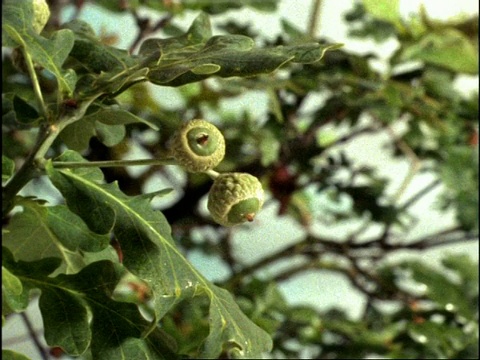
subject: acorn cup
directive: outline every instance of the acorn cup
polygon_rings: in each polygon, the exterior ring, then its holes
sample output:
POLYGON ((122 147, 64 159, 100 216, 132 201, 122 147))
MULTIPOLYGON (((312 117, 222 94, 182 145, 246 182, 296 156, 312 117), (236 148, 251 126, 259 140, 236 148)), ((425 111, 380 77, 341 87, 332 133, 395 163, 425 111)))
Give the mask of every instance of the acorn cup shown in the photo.
POLYGON ((209 211, 215 222, 221 225, 229 227, 243 223, 247 221, 252 222, 255 216, 260 210, 264 202, 264 192, 261 183, 256 177, 246 173, 222 173, 216 178, 209 192, 207 206, 209 211))
POLYGON ((172 145, 171 149, 172 155, 179 165, 183 166, 188 172, 204 172, 212 169, 218 165, 223 159, 225 155, 225 141, 222 133, 213 124, 201 119, 194 119, 183 125, 180 129, 176 131, 172 138, 172 145))

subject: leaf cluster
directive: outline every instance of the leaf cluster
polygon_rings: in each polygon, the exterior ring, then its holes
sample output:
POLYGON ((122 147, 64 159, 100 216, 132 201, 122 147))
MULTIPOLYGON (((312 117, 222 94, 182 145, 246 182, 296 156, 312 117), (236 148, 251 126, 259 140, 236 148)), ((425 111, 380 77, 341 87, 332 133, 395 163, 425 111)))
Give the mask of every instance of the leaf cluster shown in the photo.
MULTIPOLYGON (((64 24, 55 24, 56 9, 43 33, 34 32, 32 1, 4 1, 2 16, 3 71, 2 176, 4 233, 2 270, 3 316, 24 311, 32 298, 38 295, 47 344, 70 355, 106 359, 129 358, 254 358, 266 353, 279 358, 353 358, 379 356, 394 358, 473 358, 478 356, 478 275, 469 256, 446 256, 439 270, 419 261, 390 262, 385 259, 403 250, 424 251, 447 244, 478 240, 478 93, 463 95, 452 83, 461 74, 478 74, 477 38, 478 18, 435 22, 423 12, 406 20, 399 15, 399 1, 359 1, 346 18, 354 36, 381 41, 394 37, 400 44, 381 71, 374 64, 380 60, 373 52, 362 56, 308 34, 290 22, 282 21, 282 34, 273 40, 251 37, 255 33, 248 24, 224 23, 221 34, 213 34, 211 23, 216 15, 246 7, 267 11, 277 10, 277 1, 131 1, 127 10, 120 1, 98 1, 98 5, 111 12, 130 12, 139 25, 139 51, 128 51, 107 43, 85 22, 76 18, 64 24), (278 219, 287 218, 302 229, 295 243, 247 265, 233 248, 234 231, 217 226, 201 209, 212 180, 205 175, 150 165, 136 175, 122 167, 101 168, 94 161, 122 162, 134 148, 154 159, 168 155, 171 135, 186 119, 211 118, 226 136, 227 154, 217 170, 248 172, 260 178, 269 196, 266 205, 275 208, 278 219), (310 271, 340 273, 367 302, 359 319, 353 319, 340 308, 326 310, 289 304, 282 295, 278 284, 310 271), (381 151, 409 164, 410 169, 397 190, 381 165, 361 164, 346 148, 376 134, 388 137, 381 151), (408 231, 419 222, 411 209, 433 190, 441 190, 436 205, 440 214, 455 213, 454 226, 410 240, 408 231), (189 255, 199 253, 221 261, 228 274, 216 283, 210 281, 190 263, 189 255), (228 104, 250 92, 268 99, 266 109, 231 110, 228 104), (430 174, 434 181, 405 200, 403 196, 413 176, 430 174), (156 98, 166 87, 175 89, 184 104, 173 111, 156 98), (56 200, 46 200, 38 191, 35 197, 20 194, 25 185, 38 189, 43 185, 55 188, 56 200), (191 9, 200 13, 185 32, 174 24, 176 17, 191 9), (166 15, 151 27, 136 11, 146 8, 166 15), (352 223, 354 231, 331 236, 327 228, 336 229, 352 223), (148 192, 148 184, 159 178, 165 179, 163 188, 148 192), (264 271, 282 262, 289 264, 277 272, 264 271), (144 35, 160 30, 161 35, 144 39, 144 35), (71 169, 60 164, 77 164, 71 169)), ((5 357, 23 356, 3 349, 5 357)))

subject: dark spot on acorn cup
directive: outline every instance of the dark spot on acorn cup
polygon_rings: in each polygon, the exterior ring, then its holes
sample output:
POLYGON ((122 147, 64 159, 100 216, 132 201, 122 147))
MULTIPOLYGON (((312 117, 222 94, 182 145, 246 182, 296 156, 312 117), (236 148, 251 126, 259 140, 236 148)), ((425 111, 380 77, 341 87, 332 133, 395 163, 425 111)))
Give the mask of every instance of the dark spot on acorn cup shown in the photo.
POLYGON ((203 146, 207 143, 209 139, 209 135, 207 134, 201 134, 196 140, 199 145, 203 146))
POLYGON ((248 220, 246 221, 252 222, 254 220, 255 214, 256 213, 249 213, 245 215, 245 218, 248 220))

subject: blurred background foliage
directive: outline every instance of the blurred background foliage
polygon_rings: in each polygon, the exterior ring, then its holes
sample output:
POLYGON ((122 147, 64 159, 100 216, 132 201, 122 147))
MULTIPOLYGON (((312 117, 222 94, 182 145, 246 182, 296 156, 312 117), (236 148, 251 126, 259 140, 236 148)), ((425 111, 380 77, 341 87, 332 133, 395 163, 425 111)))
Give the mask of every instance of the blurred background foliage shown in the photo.
MULTIPOLYGON (((127 158, 133 150, 142 157, 153 157, 162 151, 165 140, 180 121, 193 118, 207 118, 219 127, 226 137, 227 154, 218 171, 246 171, 260 178, 269 196, 268 204, 277 206, 277 217, 289 217, 305 230, 295 243, 252 264, 242 264, 232 250, 232 231, 216 225, 204 212, 204 201, 211 183, 207 176, 152 166, 136 173, 125 168, 103 168, 107 182, 117 180, 122 191, 130 195, 140 194, 159 179, 176 190, 169 200, 157 204, 171 225, 174 238, 185 253, 199 252, 220 258, 230 274, 217 283, 232 292, 245 314, 274 337, 273 358, 364 358, 368 357, 403 358, 478 358, 478 266, 468 255, 446 255, 438 268, 416 260, 385 261, 386 257, 403 250, 425 251, 440 246, 478 240, 478 91, 466 95, 454 88, 454 80, 461 74, 478 75, 478 16, 457 18, 446 21, 433 20, 422 10, 408 18, 400 16, 398 1, 352 1, 352 8, 345 16, 351 37, 380 43, 393 39, 398 41, 398 48, 379 69, 377 55, 370 53, 360 55, 343 49, 327 52, 320 63, 294 64, 273 73, 249 78, 209 79, 178 87, 184 106, 173 110, 161 105, 162 87, 144 83, 133 86, 116 99, 123 108, 159 127, 158 133, 142 123, 127 124, 125 135, 109 143, 97 137, 91 139, 84 154, 89 161, 127 158), (360 317, 354 320, 339 308, 322 311, 310 306, 289 305, 277 286, 280 282, 311 270, 341 273, 367 300, 360 317), (362 137, 367 143, 369 136, 386 133, 391 140, 378 152, 387 152, 410 163, 407 174, 395 174, 402 179, 398 192, 389 190, 390 179, 381 175, 377 167, 358 164, 343 150, 345 145, 362 137), (439 211, 455 211, 456 225, 414 240, 408 238, 408 232, 417 222, 410 209, 438 187, 442 191, 437 203, 439 211), (228 99, 235 99, 252 90, 268 99, 268 110, 257 115, 223 106, 228 99), (316 224, 336 224, 350 222, 362 224, 352 234, 332 237, 317 230, 316 224), (434 174, 434 181, 407 198, 402 197, 412 178, 423 173, 434 174), (257 276, 263 269, 282 261, 290 265, 270 276, 257 276), (320 208, 317 197, 326 195, 333 206, 320 208)), ((147 36, 177 36, 186 30, 176 23, 176 18, 189 11, 204 11, 212 16, 212 21, 222 33, 249 35, 261 46, 294 45, 315 41, 326 44, 325 39, 315 37, 314 20, 307 31, 288 21, 282 21, 282 31, 274 38, 266 38, 247 25, 231 21, 216 23, 215 16, 246 7, 274 14, 279 3, 275 0, 129 1, 101 0, 94 3, 112 12, 130 12, 138 25, 138 36, 129 50, 135 51, 147 36), (140 9, 153 10, 141 16, 140 9)), ((163 328, 177 340, 180 353, 190 357, 209 331, 205 316, 205 302, 195 301, 180 304, 162 320, 163 328)), ((31 132, 6 127, 3 134, 2 153, 13 159, 25 157, 34 138, 31 132)), ((65 1, 50 1, 52 13, 51 27, 58 26, 65 1)), ((117 34, 102 34, 102 41, 115 46, 117 34)), ((7 58, 3 58, 3 73, 16 72, 7 58)), ((87 3, 75 1, 77 15, 87 3)), ((62 152, 62 142, 57 141, 52 151, 62 152)), ((9 84, 4 78, 4 89, 22 84, 9 84)))

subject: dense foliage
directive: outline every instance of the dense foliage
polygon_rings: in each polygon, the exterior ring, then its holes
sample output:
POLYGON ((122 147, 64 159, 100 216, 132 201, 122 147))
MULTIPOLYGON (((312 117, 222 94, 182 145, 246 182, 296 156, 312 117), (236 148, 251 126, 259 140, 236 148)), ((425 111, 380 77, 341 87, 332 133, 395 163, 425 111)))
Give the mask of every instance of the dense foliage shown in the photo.
MULTIPOLYGON (((399 1, 358 1, 346 16, 352 38, 398 42, 397 48, 380 69, 374 53, 359 55, 315 36, 315 10, 308 31, 282 20, 282 33, 272 40, 236 21, 216 22, 217 16, 246 7, 275 14, 278 0, 250 1, 96 1, 107 12, 132 14, 138 27, 138 36, 128 51, 115 47, 115 37, 95 33, 91 26, 77 17, 88 3, 76 1, 73 19, 61 22, 65 2, 49 1, 50 9, 41 6, 42 2, 6 0, 2 8, 3 83, 2 104, 2 167, 3 201, 2 312, 4 321, 13 313, 22 313, 34 297, 38 297, 47 345, 68 355, 95 359, 254 358, 262 355, 275 358, 478 358, 478 268, 468 255, 446 255, 438 268, 417 260, 392 260, 392 256, 404 250, 425 251, 435 247, 478 240, 478 93, 464 94, 453 86, 458 75, 478 75, 478 17, 441 21, 432 20, 423 12, 406 19, 400 16, 399 1), (204 205, 217 171, 253 174, 264 186, 267 206, 276 206, 278 217, 294 220, 303 230, 295 243, 246 266, 232 248, 233 228, 217 224, 204 205), (289 305, 277 284, 309 271, 331 271, 342 275, 367 299, 361 317, 353 319, 339 307, 324 312, 315 307, 289 305), (188 172, 169 156, 178 128, 193 118, 204 118, 215 124, 225 137, 226 151, 224 160, 212 171, 188 172), (391 190, 392 179, 381 174, 381 168, 357 163, 344 148, 348 143, 385 133, 389 140, 381 150, 411 164, 395 192, 391 190), (437 211, 455 213, 455 225, 412 240, 408 233, 418 220, 411 210, 433 190, 439 191, 437 211), (187 260, 193 251, 221 259, 230 275, 213 284, 187 260), (269 98, 267 111, 256 116, 247 111, 226 110, 222 104, 252 90, 269 98), (155 97, 168 87, 178 88, 184 105, 181 109, 166 109, 155 97), (430 174, 434 181, 407 198, 402 196, 416 175, 430 174), (136 173, 125 169, 132 149, 142 154, 144 170, 136 173), (320 226, 354 225, 353 231, 332 236, 320 226), (196 16, 188 29, 177 26, 175 19, 193 11, 196 16), (159 177, 168 185, 149 193, 148 183, 159 177), (288 264, 273 274, 262 271, 281 262, 288 264), (327 199, 329 206, 319 206, 318 198, 327 199), (147 7, 151 18, 138 14, 147 7), (45 196, 40 189, 50 189, 53 195, 45 196)), ((23 355, 4 349, 2 353, 7 359, 24 359, 23 355)), ((239 227, 266 226, 253 221, 239 227)))

